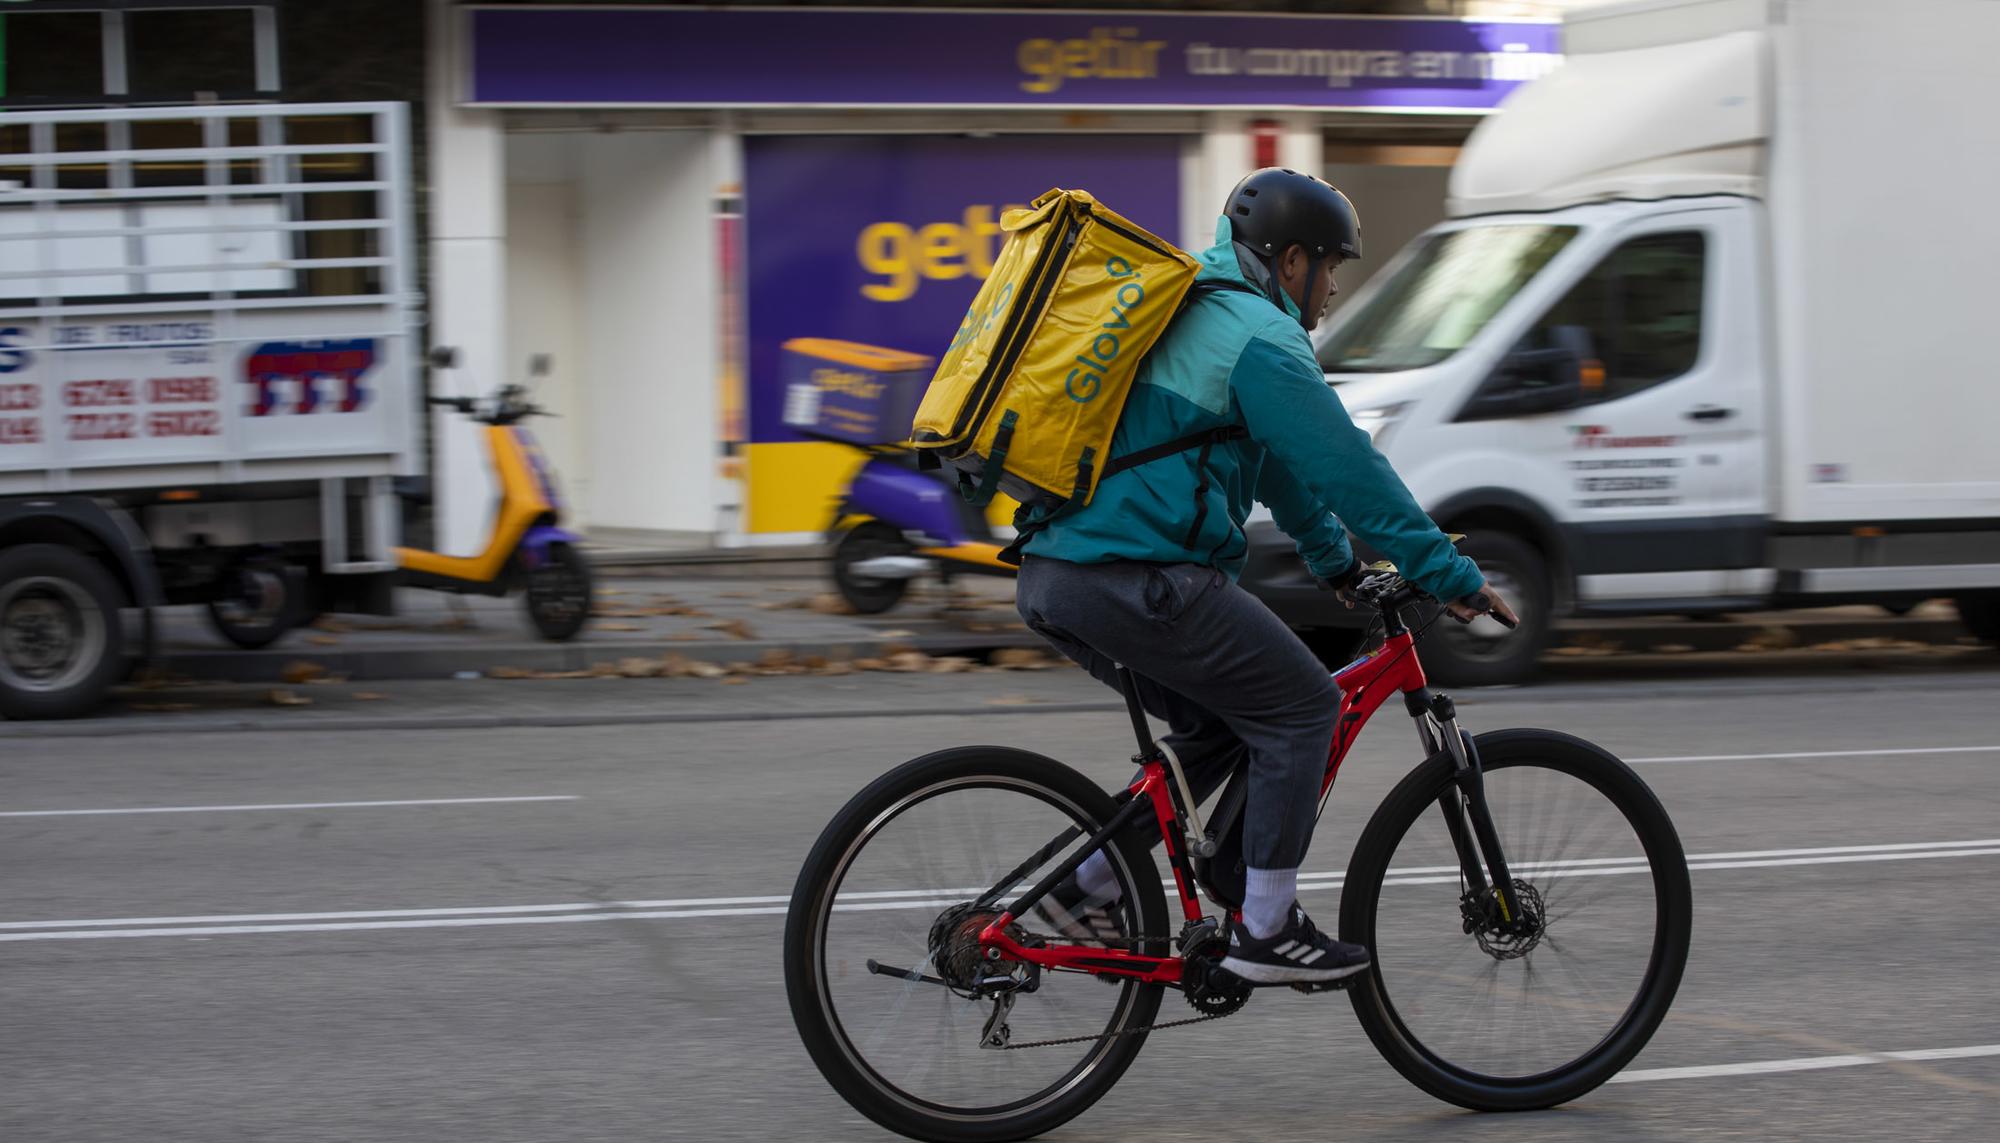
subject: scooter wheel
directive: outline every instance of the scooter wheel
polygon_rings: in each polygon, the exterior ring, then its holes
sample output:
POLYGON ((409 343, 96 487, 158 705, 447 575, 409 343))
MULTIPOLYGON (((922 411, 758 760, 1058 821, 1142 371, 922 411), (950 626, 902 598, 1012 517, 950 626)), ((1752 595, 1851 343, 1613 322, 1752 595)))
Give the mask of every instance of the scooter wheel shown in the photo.
POLYGON ((526 608, 530 621, 544 640, 561 641, 571 638, 587 623, 591 613, 593 594, 591 570, 585 557, 570 544, 556 543, 549 546, 547 564, 528 573, 526 588, 526 608))
POLYGON ((853 567, 862 561, 885 556, 907 555, 912 550, 899 529, 880 520, 869 520, 858 525, 841 537, 832 553, 832 575, 840 595, 859 614, 876 614, 889 610, 901 600, 908 590, 908 579, 880 578, 855 574, 853 567))

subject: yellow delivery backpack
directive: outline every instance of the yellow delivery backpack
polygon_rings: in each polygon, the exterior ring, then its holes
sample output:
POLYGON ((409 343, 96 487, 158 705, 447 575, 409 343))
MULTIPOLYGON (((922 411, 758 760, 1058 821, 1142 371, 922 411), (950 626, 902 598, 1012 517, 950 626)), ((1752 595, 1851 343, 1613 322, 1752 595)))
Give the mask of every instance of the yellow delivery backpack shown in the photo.
POLYGON ((1087 503, 1106 470, 1108 449, 1140 360, 1158 339, 1195 283, 1197 260, 1125 219, 1082 191, 1052 190, 1002 218, 1005 244, 930 382, 915 415, 910 443, 926 466, 945 465, 957 471, 961 491, 972 504, 985 504, 1002 491, 1024 504, 1015 521, 1026 533, 1066 507, 1087 503))

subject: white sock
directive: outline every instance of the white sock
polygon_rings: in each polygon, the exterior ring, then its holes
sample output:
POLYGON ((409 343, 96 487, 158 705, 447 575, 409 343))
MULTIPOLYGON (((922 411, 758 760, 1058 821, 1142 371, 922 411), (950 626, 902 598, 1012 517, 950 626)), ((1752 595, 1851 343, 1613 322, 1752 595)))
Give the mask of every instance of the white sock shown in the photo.
POLYGON ((1247 869, 1246 890, 1242 911, 1244 925, 1251 935, 1260 940, 1268 939, 1283 928, 1288 921, 1290 910, 1295 903, 1298 872, 1297 867, 1283 870, 1247 869))
POLYGON ((1074 874, 1079 885, 1090 896, 1108 901, 1115 901, 1122 897, 1115 872, 1104 852, 1100 850, 1090 855, 1074 874))

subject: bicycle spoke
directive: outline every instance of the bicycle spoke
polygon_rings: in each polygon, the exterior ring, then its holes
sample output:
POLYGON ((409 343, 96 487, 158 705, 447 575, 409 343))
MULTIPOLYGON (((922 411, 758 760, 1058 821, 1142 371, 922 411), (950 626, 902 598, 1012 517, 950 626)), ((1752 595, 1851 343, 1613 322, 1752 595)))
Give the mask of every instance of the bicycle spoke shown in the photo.
MULTIPOLYGON (((1026 969, 985 962, 973 937, 1020 885, 1039 879, 1081 846, 1089 834, 1055 805, 1021 789, 973 786, 936 792, 885 816, 860 840, 841 877, 824 929, 825 993, 856 1062, 912 1101, 943 1107, 994 1109, 1030 1103, 1061 1087, 1105 1050, 1092 1042, 1064 1051, 1001 1052, 982 1046, 982 1032, 994 1010, 991 998, 971 996, 972 983, 986 976, 1024 973, 1026 969), (998 886, 1002 902, 976 910, 977 901, 998 886), (960 960, 940 963, 940 947, 960 960)), ((1085 973, 1040 972, 1034 990, 1017 993, 1005 1021, 1015 1040, 1094 1035, 1116 1027, 1136 985, 1109 986, 1085 973)), ((1021 929, 1041 922, 1019 917, 1021 929)))
POLYGON ((1444 820, 1433 808, 1411 821, 1396 848, 1377 904, 1373 950, 1383 984, 1407 1033, 1437 1057, 1481 1075, 1524 1078, 1558 1068, 1589 1052, 1616 1027, 1647 976, 1655 925, 1654 891, 1637 833, 1616 806, 1591 784, 1559 770, 1511 763, 1486 770, 1486 802, 1523 907, 1541 926, 1531 934, 1508 932, 1490 892, 1469 906, 1480 922, 1469 936, 1460 878, 1441 885, 1402 871, 1455 866, 1456 858, 1444 820))

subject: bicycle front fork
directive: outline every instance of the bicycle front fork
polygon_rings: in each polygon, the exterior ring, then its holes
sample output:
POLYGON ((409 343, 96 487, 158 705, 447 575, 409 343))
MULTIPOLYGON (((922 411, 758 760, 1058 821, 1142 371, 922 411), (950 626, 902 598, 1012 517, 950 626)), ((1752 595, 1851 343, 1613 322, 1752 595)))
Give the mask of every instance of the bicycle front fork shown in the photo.
POLYGON ((1447 694, 1433 694, 1427 689, 1405 693, 1406 708, 1415 720, 1428 755, 1447 750, 1455 766, 1455 786, 1438 800, 1465 882, 1465 899, 1480 902, 1491 890, 1503 929, 1516 929, 1528 919, 1506 861, 1486 797, 1482 771, 1475 741, 1457 724, 1455 704, 1447 694))

